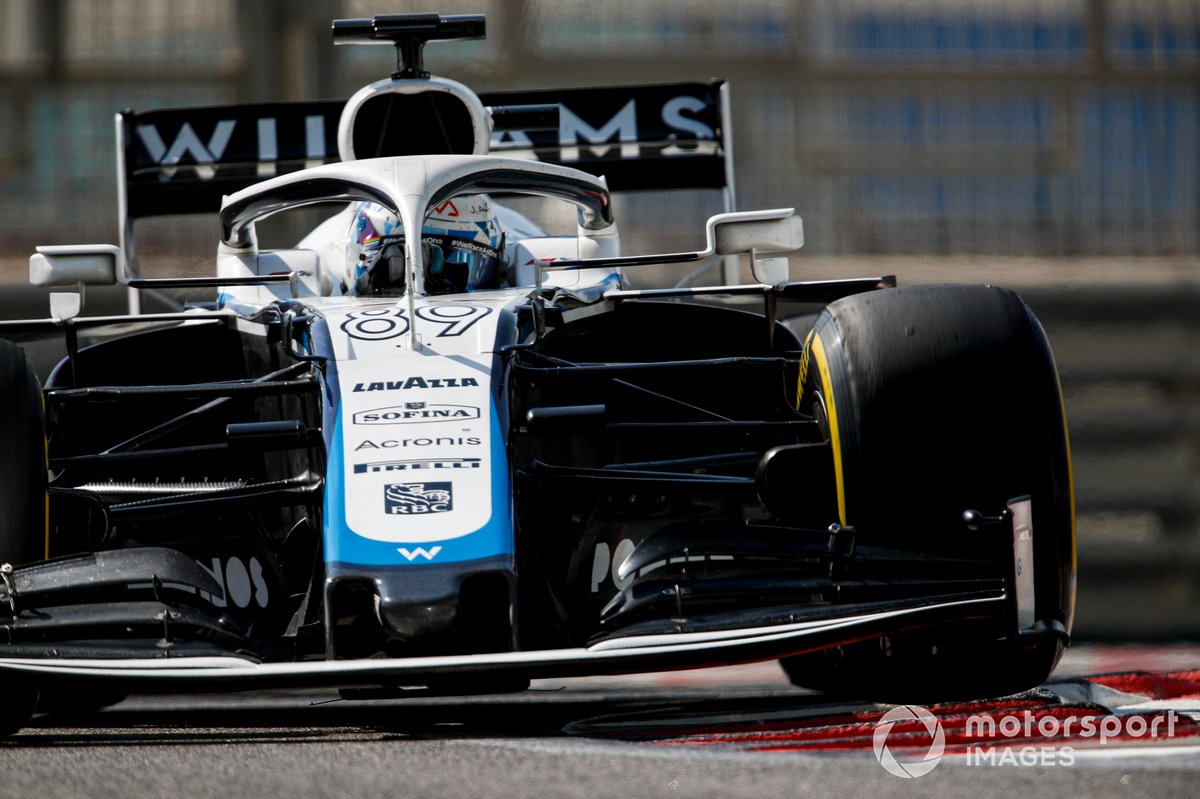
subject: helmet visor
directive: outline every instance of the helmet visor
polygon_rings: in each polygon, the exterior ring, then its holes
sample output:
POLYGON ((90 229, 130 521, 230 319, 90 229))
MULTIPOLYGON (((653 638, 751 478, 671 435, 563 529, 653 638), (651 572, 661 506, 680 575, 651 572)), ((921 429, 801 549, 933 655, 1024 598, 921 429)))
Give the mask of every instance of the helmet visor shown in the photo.
POLYGON ((405 256, 403 235, 374 236, 370 241, 364 243, 363 256, 366 266, 361 272, 355 284, 355 293, 362 296, 387 294, 403 290, 405 283, 405 256))
POLYGON ((423 234, 422 245, 425 267, 425 291, 430 294, 458 293, 496 287, 499 283, 500 253, 490 245, 469 239, 437 234, 423 234))

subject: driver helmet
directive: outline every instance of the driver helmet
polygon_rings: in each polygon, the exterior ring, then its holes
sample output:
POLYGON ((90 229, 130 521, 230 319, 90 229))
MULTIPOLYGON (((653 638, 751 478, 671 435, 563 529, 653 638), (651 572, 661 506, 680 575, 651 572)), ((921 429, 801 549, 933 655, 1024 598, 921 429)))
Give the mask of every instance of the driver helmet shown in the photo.
MULTIPOLYGON (((425 292, 431 295, 461 293, 497 287, 501 279, 504 237, 489 198, 485 195, 464 195, 447 200, 433 208, 426 218, 421 234, 423 254, 425 292)), ((362 296, 398 293, 405 289, 404 234, 399 217, 376 203, 363 202, 356 207, 349 238, 346 276, 343 285, 343 292, 362 296)))

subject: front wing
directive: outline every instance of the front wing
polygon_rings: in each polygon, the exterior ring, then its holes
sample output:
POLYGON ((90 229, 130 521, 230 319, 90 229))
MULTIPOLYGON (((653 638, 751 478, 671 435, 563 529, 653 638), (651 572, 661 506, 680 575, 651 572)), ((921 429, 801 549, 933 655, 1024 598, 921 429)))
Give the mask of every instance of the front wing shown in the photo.
POLYGON ((814 621, 698 633, 613 638, 582 648, 449 656, 333 661, 264 663, 234 656, 207 656, 109 659, 0 657, 0 670, 10 674, 22 673, 44 683, 81 680, 144 691, 206 691, 293 688, 431 685, 449 682, 511 678, 542 679, 703 667, 778 658, 874 637, 899 630, 956 621, 1002 617, 1012 612, 1012 599, 1002 593, 993 597, 938 602, 927 600, 894 609, 814 621))

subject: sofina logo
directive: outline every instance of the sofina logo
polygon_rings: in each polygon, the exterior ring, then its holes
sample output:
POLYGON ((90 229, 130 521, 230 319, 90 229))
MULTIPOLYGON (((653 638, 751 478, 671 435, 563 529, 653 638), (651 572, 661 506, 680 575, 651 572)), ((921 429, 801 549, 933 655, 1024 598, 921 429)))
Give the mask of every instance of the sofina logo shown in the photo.
POLYGON ((428 404, 424 402, 407 402, 400 405, 363 411, 353 414, 353 422, 357 425, 383 425, 413 423, 462 421, 480 418, 479 408, 473 406, 440 404, 428 404))
POLYGON ((883 715, 876 724, 873 736, 873 747, 876 758, 886 771, 894 775, 905 778, 921 777, 931 771, 939 764, 945 749, 945 736, 941 724, 933 714, 923 707, 910 705, 893 708, 883 715))

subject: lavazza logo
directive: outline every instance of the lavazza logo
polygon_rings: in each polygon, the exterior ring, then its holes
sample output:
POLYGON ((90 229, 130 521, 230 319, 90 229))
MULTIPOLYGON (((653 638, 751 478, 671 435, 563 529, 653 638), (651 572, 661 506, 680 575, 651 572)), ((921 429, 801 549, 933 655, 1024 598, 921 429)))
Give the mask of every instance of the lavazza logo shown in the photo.
MULTIPOLYGON (((1173 710, 1150 717, 1143 715, 1053 715, 1024 710, 1019 712, 970 715, 963 722, 959 716, 954 721, 955 754, 963 754, 967 766, 1072 766, 1075 762, 1075 746, 1053 744, 1060 741, 1104 747, 1112 740, 1132 742, 1173 738, 1177 716, 1173 710)), ((946 732, 941 721, 925 707, 909 705, 890 709, 876 723, 872 739, 875 757, 883 768, 893 775, 904 778, 921 777, 935 769, 946 754, 946 732)))

